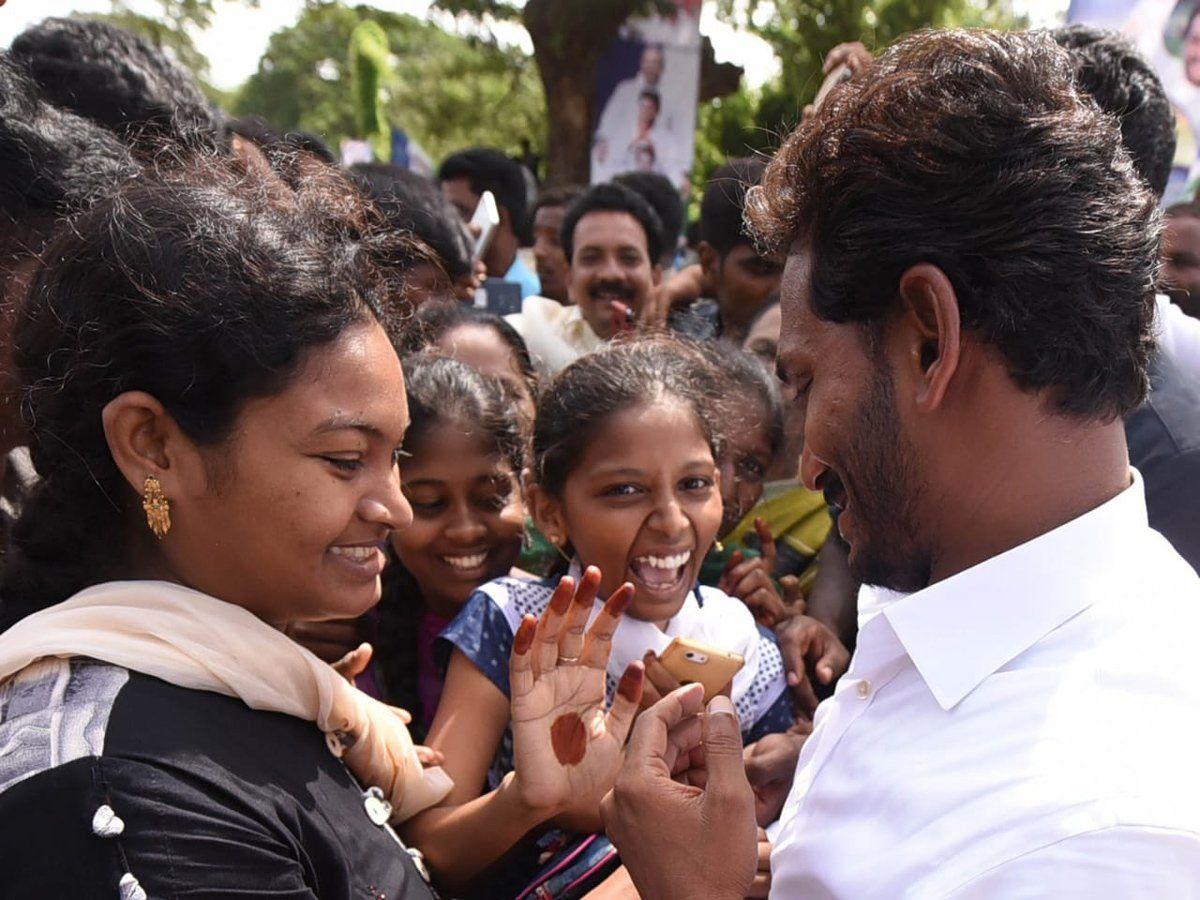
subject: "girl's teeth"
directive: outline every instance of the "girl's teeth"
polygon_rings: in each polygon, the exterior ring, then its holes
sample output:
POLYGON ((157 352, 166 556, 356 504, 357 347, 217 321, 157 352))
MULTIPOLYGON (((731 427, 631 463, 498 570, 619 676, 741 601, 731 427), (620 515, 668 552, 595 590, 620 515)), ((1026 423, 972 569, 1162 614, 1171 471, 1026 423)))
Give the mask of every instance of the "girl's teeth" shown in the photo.
POLYGON ((691 551, 687 551, 682 553, 666 557, 654 556, 647 556, 639 557, 637 561, 656 568, 665 569, 675 569, 686 564, 691 559, 691 551))
POLYGON ((453 567, 461 569, 470 569, 477 568, 485 562, 486 558, 486 553, 476 554, 477 555, 458 557, 443 557, 446 562, 453 567))
POLYGON ((334 554, 346 556, 357 561, 365 561, 373 556, 377 551, 376 546, 354 546, 350 547, 333 547, 332 551, 334 554))

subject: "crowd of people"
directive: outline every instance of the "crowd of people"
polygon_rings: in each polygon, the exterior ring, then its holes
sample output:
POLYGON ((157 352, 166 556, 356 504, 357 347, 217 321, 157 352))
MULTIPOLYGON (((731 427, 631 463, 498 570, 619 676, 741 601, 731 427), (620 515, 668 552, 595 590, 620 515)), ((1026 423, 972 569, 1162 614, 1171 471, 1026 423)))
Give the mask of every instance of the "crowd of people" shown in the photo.
POLYGON ((4 454, 0 495, 0 895, 15 897, 490 897, 501 898, 1189 896, 1200 881, 1200 784, 1189 752, 1200 739, 1200 696, 1187 675, 1200 611, 1200 227, 1195 202, 1158 210, 1174 153, 1174 118, 1155 74, 1117 34, 1075 26, 1051 32, 920 31, 874 58, 859 44, 837 47, 825 63, 831 82, 774 156, 731 159, 712 174, 690 228, 679 193, 662 174, 634 170, 593 185, 541 185, 513 157, 484 146, 450 154, 432 180, 383 162, 341 168, 319 139, 214 111, 189 74, 145 41, 103 21, 46 19, 0 52, 0 431, 4 454), (483 228, 475 212, 492 198, 497 220, 483 228), (703 678, 733 660, 719 685, 703 678))

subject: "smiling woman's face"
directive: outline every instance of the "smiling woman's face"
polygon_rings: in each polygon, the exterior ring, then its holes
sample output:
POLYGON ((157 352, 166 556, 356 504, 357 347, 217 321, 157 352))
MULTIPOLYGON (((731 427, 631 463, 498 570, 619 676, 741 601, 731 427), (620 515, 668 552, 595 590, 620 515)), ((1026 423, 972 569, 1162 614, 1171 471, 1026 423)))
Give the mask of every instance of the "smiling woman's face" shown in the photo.
POLYGON ((414 512, 413 525, 394 534, 391 542, 404 568, 417 580, 425 606, 442 615, 451 617, 465 604, 473 591, 485 582, 507 574, 519 556, 525 517, 516 474, 507 462, 463 426, 450 422, 432 427, 412 450, 414 455, 401 461, 404 490, 414 512))
POLYGON ((352 617, 363 613, 379 600, 384 545, 392 531, 409 525, 412 513, 401 491, 396 459, 408 420, 401 365, 383 329, 374 321, 350 328, 331 344, 312 350, 288 385, 278 394, 249 400, 240 412, 229 440, 214 448, 200 450, 213 476, 187 496, 171 496, 173 525, 161 548, 172 573, 180 582, 246 608, 270 622, 352 617))
POLYGON ((611 415, 565 481, 558 507, 569 538, 582 564, 598 566, 602 574, 601 591, 607 595, 628 580, 637 589, 628 614, 640 619, 662 623, 676 614, 696 582, 703 558, 713 544, 723 513, 714 457, 692 410, 682 400, 667 398, 611 415))

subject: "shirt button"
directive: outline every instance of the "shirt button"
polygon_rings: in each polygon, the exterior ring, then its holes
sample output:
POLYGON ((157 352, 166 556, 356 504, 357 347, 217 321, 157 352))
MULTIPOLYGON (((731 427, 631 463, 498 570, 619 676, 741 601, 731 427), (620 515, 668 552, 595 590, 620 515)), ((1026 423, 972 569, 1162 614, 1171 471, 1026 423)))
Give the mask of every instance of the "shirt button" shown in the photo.
POLYGON ((392 812, 392 805, 385 799, 381 788, 373 786, 363 793, 364 807, 370 820, 376 825, 381 826, 386 825, 390 820, 392 812))
POLYGON ((867 680, 864 679, 859 681, 856 686, 856 693, 859 698, 865 700, 870 696, 871 690, 871 683, 867 680))

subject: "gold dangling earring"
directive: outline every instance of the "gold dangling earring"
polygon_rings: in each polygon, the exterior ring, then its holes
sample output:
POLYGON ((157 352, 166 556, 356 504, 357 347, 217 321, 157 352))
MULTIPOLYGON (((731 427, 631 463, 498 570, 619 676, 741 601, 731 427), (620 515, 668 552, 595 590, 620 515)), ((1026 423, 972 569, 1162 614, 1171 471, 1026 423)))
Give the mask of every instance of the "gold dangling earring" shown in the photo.
POLYGON ((148 526, 159 541, 169 532, 171 527, 170 510, 170 503, 163 491, 159 481, 154 475, 150 475, 145 478, 142 505, 146 515, 148 526))
POLYGON ((717 553, 724 553, 725 548, 722 542, 719 539, 714 541, 714 547, 717 553))

